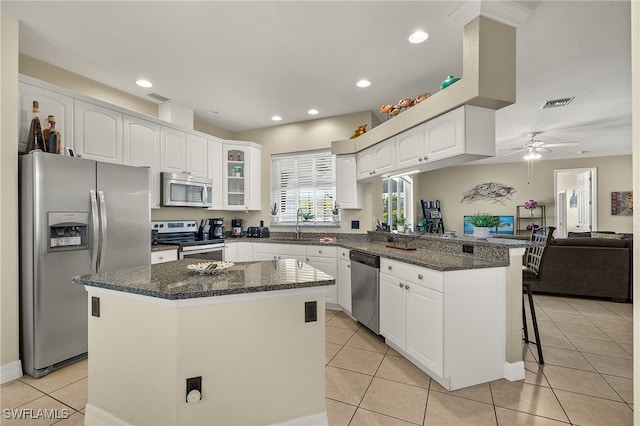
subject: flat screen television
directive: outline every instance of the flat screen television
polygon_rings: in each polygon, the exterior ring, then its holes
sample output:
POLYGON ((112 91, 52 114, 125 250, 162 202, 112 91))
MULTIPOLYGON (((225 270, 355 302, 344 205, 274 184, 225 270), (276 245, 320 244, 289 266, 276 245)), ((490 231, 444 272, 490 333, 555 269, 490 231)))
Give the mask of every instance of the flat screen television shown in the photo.
MULTIPOLYGON (((514 235, 514 216, 506 216, 498 215, 500 222, 496 233, 496 228, 491 228, 490 231, 491 234, 509 235, 514 235)), ((464 215, 464 226, 463 230, 464 234, 473 234, 474 226, 468 223, 472 215, 464 215)))

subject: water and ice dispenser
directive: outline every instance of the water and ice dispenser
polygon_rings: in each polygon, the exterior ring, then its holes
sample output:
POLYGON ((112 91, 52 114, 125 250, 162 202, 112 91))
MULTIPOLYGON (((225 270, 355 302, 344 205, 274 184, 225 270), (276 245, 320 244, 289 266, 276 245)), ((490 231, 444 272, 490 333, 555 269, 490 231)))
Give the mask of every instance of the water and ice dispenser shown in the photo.
POLYGON ((82 249, 87 249, 89 244, 88 238, 89 222, 89 213, 85 212, 48 212, 48 227, 49 233, 48 237, 49 241, 48 248, 49 251, 77 250, 82 249))

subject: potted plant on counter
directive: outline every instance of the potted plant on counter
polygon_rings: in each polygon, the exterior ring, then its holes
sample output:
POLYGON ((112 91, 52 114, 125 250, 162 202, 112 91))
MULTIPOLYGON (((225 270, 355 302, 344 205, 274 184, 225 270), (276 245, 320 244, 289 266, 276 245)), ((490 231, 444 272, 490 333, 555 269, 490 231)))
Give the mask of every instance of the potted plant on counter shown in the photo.
POLYGON ((474 230, 473 237, 480 239, 487 239, 490 235, 490 228, 497 228, 500 222, 498 217, 492 215, 488 213, 480 213, 478 212, 470 217, 467 222, 474 226, 474 230))
POLYGON ((339 223, 340 221, 340 210, 337 205, 337 201, 335 204, 334 202, 334 206, 332 210, 333 218, 334 223, 339 223))
POLYGON ((398 232, 405 232, 405 230, 407 230, 408 226, 407 219, 404 217, 402 216, 396 220, 396 228, 398 232))
POLYGON ((271 218, 272 224, 277 223, 278 219, 278 213, 279 209, 277 203, 274 203, 271 208, 271 218))

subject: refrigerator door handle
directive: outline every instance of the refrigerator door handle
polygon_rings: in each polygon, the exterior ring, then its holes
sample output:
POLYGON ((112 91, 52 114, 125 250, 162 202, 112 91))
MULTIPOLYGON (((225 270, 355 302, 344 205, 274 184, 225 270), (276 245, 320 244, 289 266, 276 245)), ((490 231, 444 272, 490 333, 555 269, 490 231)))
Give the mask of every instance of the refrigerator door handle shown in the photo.
POLYGON ((92 237, 91 260, 91 267, 92 271, 97 272, 98 264, 97 266, 98 256, 99 232, 99 219, 97 201, 96 190, 90 190, 91 213, 92 217, 92 237))
POLYGON ((107 233, 107 225, 106 206, 105 197, 103 191, 98 191, 99 198, 100 212, 100 222, 101 224, 100 229, 101 233, 100 240, 100 259, 99 261, 100 265, 104 264, 105 259, 106 255, 107 233))

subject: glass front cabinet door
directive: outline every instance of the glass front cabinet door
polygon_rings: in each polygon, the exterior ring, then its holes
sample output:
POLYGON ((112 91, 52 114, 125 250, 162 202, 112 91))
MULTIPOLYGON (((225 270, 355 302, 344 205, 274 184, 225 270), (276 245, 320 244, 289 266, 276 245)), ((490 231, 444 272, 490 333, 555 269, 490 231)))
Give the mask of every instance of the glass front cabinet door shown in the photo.
POLYGON ((227 210, 260 210, 260 183, 261 161, 261 150, 251 145, 233 145, 225 144, 223 153, 226 166, 224 169, 224 208, 227 210))

